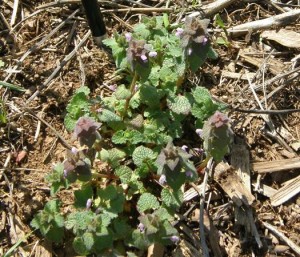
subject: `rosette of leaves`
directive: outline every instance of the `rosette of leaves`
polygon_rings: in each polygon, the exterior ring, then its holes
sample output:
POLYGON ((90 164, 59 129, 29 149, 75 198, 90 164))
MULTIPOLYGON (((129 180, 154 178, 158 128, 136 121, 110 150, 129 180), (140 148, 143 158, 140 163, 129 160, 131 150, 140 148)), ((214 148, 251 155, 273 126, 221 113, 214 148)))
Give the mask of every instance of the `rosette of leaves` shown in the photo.
POLYGON ((157 173, 160 175, 165 175, 167 184, 175 191, 179 190, 182 184, 184 184, 187 180, 191 178, 196 179, 197 175, 195 166, 193 164, 189 159, 192 155, 191 155, 184 151, 179 147, 174 146, 172 142, 170 141, 165 148, 162 149, 156 160, 156 164, 158 168, 157 173), (185 176, 188 170, 191 174, 190 176, 185 176))
POLYGON ((85 155, 83 151, 79 151, 75 149, 72 150, 74 151, 67 151, 67 157, 65 161, 63 162, 64 170, 64 175, 67 180, 71 182, 75 182, 77 179, 81 181, 89 181, 91 177, 91 174, 90 161, 85 155))
POLYGON ((229 118, 224 114, 218 111, 216 111, 204 124, 203 128, 202 137, 204 141, 203 147, 208 156, 213 157, 216 162, 221 162, 225 155, 230 152, 230 146, 232 142, 233 138, 233 132, 231 129, 229 122, 229 118))
POLYGON ((76 123, 75 125, 74 134, 75 138, 78 139, 81 145, 87 145, 88 147, 92 147, 97 138, 101 139, 101 137, 97 129, 99 129, 101 125, 101 123, 95 122, 92 118, 88 117, 80 117, 76 123))

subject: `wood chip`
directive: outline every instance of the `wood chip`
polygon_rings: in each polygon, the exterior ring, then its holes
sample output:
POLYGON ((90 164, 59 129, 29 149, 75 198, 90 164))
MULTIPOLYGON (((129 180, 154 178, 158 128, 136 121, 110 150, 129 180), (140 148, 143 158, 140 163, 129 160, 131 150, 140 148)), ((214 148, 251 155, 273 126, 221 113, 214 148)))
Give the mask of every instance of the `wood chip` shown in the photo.
MULTIPOLYGON (((222 188, 228 195, 237 206, 241 206, 244 204, 247 206, 253 205, 252 204, 255 199, 255 198, 248 189, 243 182, 241 178, 237 175, 237 171, 233 168, 229 166, 230 168, 225 170, 220 174, 216 177, 216 180, 222 188)), ((225 165, 221 163, 216 166, 225 165)))
POLYGON ((277 206, 287 201, 300 192, 300 174, 296 179, 292 179, 290 183, 288 183, 277 191, 271 198, 271 202, 272 206, 277 206))
POLYGON ((251 164, 252 167, 251 168, 254 172, 261 173, 269 173, 274 172, 287 170, 300 168, 300 157, 295 158, 280 160, 269 161, 261 162, 256 162, 251 164))
POLYGON ((270 30, 264 31, 261 35, 262 38, 265 39, 275 41, 281 45, 291 48, 300 48, 300 33, 295 32, 295 31, 285 29, 281 29, 278 31, 274 30, 270 30))

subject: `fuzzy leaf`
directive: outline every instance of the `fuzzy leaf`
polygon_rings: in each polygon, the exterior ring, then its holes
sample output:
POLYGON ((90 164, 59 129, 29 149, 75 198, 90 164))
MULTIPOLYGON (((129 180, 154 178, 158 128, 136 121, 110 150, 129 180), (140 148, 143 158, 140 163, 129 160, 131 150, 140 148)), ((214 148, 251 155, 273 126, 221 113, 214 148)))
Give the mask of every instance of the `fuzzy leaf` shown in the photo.
POLYGON ((154 209, 158 209, 159 207, 159 203, 156 197, 150 193, 145 193, 141 195, 137 203, 137 207, 140 213, 141 212, 145 212, 147 210, 154 209))
POLYGON ((184 96, 179 95, 174 99, 168 99, 168 105, 171 110, 177 114, 182 114, 186 115, 190 112, 191 108, 191 105, 188 99, 184 96))
POLYGON ((142 85, 140 88, 140 96, 141 102, 151 107, 157 108, 159 105, 160 94, 159 94, 157 90, 154 86, 146 85, 142 85))
POLYGON ((122 188, 120 186, 116 187, 118 186, 109 185, 109 186, 103 189, 98 189, 97 193, 99 197, 100 201, 98 208, 99 207, 100 207, 113 218, 117 216, 117 214, 123 211, 123 207, 125 199, 122 188))
POLYGON ((102 111, 102 112, 100 116, 100 119, 101 121, 109 123, 110 122, 117 122, 121 121, 121 117, 116 114, 113 112, 109 110, 105 109, 103 110, 102 111))
POLYGON ((124 158, 126 155, 124 152, 116 148, 113 148, 109 150, 102 149, 100 152, 100 159, 105 162, 109 163, 113 168, 118 167, 120 164, 120 160, 124 158))
POLYGON ((75 237, 74 241, 73 241, 72 245, 75 251, 82 256, 86 256, 89 253, 88 250, 85 245, 84 241, 82 237, 75 237))
POLYGON ((114 93, 116 97, 116 99, 120 100, 123 99, 128 99, 126 98, 130 97, 131 93, 130 90, 126 89, 125 85, 122 85, 118 86, 118 87, 115 93, 114 93))
POLYGON ((72 228, 73 233, 76 234, 86 230, 89 224, 91 224, 92 221, 95 215, 92 211, 80 211, 72 213, 69 214, 65 223, 65 225, 66 229, 71 230, 72 228))
POLYGON ((164 204, 169 208, 174 209, 174 210, 180 207, 183 201, 183 194, 181 190, 175 191, 173 191, 167 188, 163 188, 163 189, 161 193, 161 199, 164 204))
POLYGON ((94 244, 94 238, 93 234, 89 232, 85 232, 82 237, 85 247, 89 252, 92 248, 94 244))
POLYGON ((114 134, 112 138, 112 142, 116 144, 124 144, 127 142, 128 142, 135 145, 143 141, 143 134, 136 130, 128 130, 122 131, 124 130, 119 130, 114 134))
POLYGON ((115 173, 120 179, 122 184, 128 184, 130 182, 133 172, 128 166, 121 165, 123 166, 119 166, 115 171, 115 173))
POLYGON ((154 160, 156 158, 156 154, 149 148, 142 146, 138 146, 134 151, 132 155, 133 161, 136 166, 140 166, 145 162, 149 160, 154 160))
POLYGON ((57 163, 59 164, 56 164, 51 173, 45 177, 45 180, 49 183, 51 184, 50 192, 51 196, 53 196, 58 192, 60 188, 67 188, 68 186, 68 182, 64 177, 64 165, 61 163, 57 163))

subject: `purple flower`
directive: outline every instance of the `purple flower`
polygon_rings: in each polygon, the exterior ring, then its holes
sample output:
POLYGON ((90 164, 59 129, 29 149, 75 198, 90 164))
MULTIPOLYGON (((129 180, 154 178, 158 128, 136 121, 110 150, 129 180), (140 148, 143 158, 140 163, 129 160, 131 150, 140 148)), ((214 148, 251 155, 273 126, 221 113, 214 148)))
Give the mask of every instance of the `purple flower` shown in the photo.
POLYGON ((203 43, 202 43, 204 47, 207 43, 208 41, 208 38, 206 37, 203 38, 203 43))
POLYGON ((115 90, 116 92, 117 86, 118 85, 115 84, 107 86, 110 90, 114 92, 115 90))
POLYGON ((68 175, 68 172, 65 168, 63 172, 65 179, 68 175))
POLYGON ((175 34, 177 37, 181 37, 181 36, 184 31, 182 28, 177 28, 175 34))
POLYGON ((156 57, 157 56, 157 52, 155 51, 150 51, 149 53, 149 57, 156 57))
POLYGON ((192 53, 192 48, 188 48, 187 54, 190 56, 192 53))
POLYGON ((184 145, 180 148, 184 151, 187 152, 188 152, 188 146, 184 145))
POLYGON ((144 53, 143 55, 140 56, 142 57, 140 57, 143 62, 147 62, 147 57, 144 53))
POLYGON ((127 42, 131 41, 132 37, 132 34, 130 33, 125 33, 125 37, 127 42))
POLYGON ((162 185, 166 184, 167 180, 166 181, 166 176, 163 174, 162 174, 159 179, 159 181, 158 181, 160 185, 162 185))
POLYGON ((138 91, 139 87, 138 85, 135 85, 134 90, 136 93, 138 91))
POLYGON ((185 174, 187 177, 192 178, 193 176, 193 172, 191 171, 186 171, 185 174))
POLYGON ((78 149, 76 147, 72 147, 71 150, 71 151, 73 154, 77 154, 78 153, 78 149))
POLYGON ((195 131, 198 136, 201 137, 202 137, 203 130, 201 129, 196 129, 196 131, 195 131))
POLYGON ((174 235, 170 237, 170 240, 174 243, 175 243, 179 242, 180 238, 177 236, 174 235))
POLYGON ((140 231, 140 232, 144 232, 145 231, 145 227, 143 223, 139 223, 138 228, 140 231))
POLYGON ((193 148, 194 151, 200 154, 202 154, 204 152, 203 149, 199 148, 193 148))
POLYGON ((90 209, 92 204, 92 199, 88 199, 86 203, 86 209, 90 209))
POLYGON ((217 111, 212 115, 214 116, 211 116, 209 120, 211 125, 216 127, 217 128, 222 127, 220 126, 227 125, 229 122, 229 118, 224 114, 218 111, 217 111))

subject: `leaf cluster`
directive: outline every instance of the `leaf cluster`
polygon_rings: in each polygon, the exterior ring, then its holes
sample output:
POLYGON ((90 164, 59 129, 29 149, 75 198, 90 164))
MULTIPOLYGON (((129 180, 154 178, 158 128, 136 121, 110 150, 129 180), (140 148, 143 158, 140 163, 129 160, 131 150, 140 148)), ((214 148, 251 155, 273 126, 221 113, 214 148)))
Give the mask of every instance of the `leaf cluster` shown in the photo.
MULTIPOLYGON (((228 131, 229 125, 221 115, 210 119, 209 123, 204 122, 212 115, 223 107, 213 101, 208 90, 200 86, 191 89, 185 78, 188 71, 196 71, 208 57, 217 57, 212 48, 207 30, 208 22, 190 19, 176 30, 171 26, 166 15, 160 17, 146 18, 135 26, 132 33, 116 34, 104 42, 112 51, 118 71, 125 75, 124 80, 111 95, 96 99, 89 96, 89 90, 86 86, 77 90, 68 105, 65 123, 68 130, 72 130, 82 148, 69 151, 63 164, 58 164, 46 178, 51 185, 51 192, 53 196, 62 188, 67 188, 72 183, 76 183, 78 190, 74 191, 75 200, 74 205, 75 211, 66 215, 66 221, 56 224, 45 209, 38 214, 32 224, 35 228, 39 228, 44 236, 48 236, 52 227, 61 229, 65 228, 74 234, 73 246, 78 254, 83 255, 94 253, 103 256, 111 249, 120 255, 135 256, 126 252, 127 247, 144 250, 155 241, 165 245, 172 244, 179 234, 172 224, 176 211, 182 206, 183 196, 181 188, 184 184, 197 179, 198 175, 191 154, 175 144, 182 138, 184 131, 192 135, 191 127, 203 128, 204 144, 206 152, 218 160, 228 151, 230 141, 228 131), (183 31, 183 35, 178 35, 177 31, 183 31), (227 140, 219 141, 224 135, 227 140), (190 49, 194 54, 190 55, 190 49)), ((58 208, 52 211, 60 213, 58 208)))

